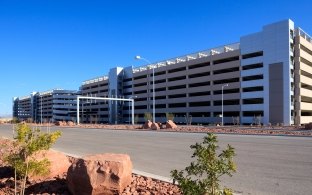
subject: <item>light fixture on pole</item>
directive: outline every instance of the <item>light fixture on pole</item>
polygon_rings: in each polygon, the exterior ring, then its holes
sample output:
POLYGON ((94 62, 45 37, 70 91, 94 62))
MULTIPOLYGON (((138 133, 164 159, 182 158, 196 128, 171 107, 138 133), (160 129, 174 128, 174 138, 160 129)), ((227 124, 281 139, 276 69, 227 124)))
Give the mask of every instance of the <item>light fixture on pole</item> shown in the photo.
POLYGON ((42 114, 42 105, 43 107, 42 102, 42 93, 41 96, 41 104, 40 102, 41 106, 41 115, 40 113, 41 117, 40 122, 42 126, 42 117, 43 119, 42 114))
POLYGON ((148 60, 144 58, 143 58, 140 56, 135 56, 135 59, 138 60, 143 60, 147 62, 152 68, 152 89, 153 93, 152 91, 153 103, 153 123, 155 123, 155 86, 154 71, 154 65, 152 65, 152 63, 148 60))
POLYGON ((222 111, 221 115, 222 119, 221 126, 225 125, 224 124, 223 117, 224 119, 223 112, 223 91, 224 87, 228 87, 229 85, 228 84, 224 84, 223 86, 222 84, 222 111))
MULTIPOLYGON (((128 112, 129 116, 129 125, 131 120, 130 119, 130 114, 131 102, 129 102, 129 114, 128 112)), ((129 99, 133 99, 138 97, 137 96, 130 96, 129 99)))

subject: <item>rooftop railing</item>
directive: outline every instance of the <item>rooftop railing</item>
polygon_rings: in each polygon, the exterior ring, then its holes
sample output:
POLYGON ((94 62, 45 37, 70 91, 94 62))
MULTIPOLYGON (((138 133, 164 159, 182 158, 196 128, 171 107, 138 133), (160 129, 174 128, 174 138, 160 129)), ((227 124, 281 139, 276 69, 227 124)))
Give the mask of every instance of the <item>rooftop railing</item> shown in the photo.
POLYGON ((189 54, 187 55, 174 58, 159 62, 152 64, 150 64, 135 68, 133 68, 133 73, 144 71, 148 70, 147 69, 152 67, 157 68, 170 65, 179 63, 193 60, 201 58, 219 54, 224 53, 231 51, 237 50, 240 48, 240 44, 239 43, 235 43, 233 44, 227 45, 202 51, 195 53, 189 54))
POLYGON ((296 36, 300 36, 307 40, 308 42, 312 43, 312 39, 311 36, 301 29, 302 28, 297 27, 295 33, 296 31, 296 36))
POLYGON ((24 96, 17 98, 21 101, 22 100, 30 99, 30 96, 24 96))
POLYGON ((108 76, 103 76, 95 78, 88 80, 87 80, 83 82, 82 81, 82 85, 85 85, 98 82, 106 80, 108 80, 108 76))
POLYGON ((58 90, 64 90, 60 88, 55 88, 57 89, 47 90, 49 91, 39 92, 39 94, 40 96, 45 95, 49 95, 53 93, 53 91, 58 90))

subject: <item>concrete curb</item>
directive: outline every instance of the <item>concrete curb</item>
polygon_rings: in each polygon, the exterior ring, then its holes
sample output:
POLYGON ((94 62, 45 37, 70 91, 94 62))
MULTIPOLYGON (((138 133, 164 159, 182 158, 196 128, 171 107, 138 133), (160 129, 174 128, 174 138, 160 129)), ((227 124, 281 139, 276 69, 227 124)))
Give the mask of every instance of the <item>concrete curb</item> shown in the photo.
POLYGON ((143 176, 148 177, 162 181, 170 183, 171 183, 174 181, 170 178, 166 177, 150 173, 133 169, 132 173, 133 172, 135 174, 143 176))

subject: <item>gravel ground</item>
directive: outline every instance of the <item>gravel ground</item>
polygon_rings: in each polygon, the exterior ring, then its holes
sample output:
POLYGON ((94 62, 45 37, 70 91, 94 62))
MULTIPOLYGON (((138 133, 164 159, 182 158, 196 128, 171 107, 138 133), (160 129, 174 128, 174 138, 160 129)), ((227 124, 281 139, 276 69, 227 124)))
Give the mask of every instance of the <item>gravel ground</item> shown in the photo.
MULTIPOLYGON (((304 127, 300 126, 226 126, 222 127, 218 126, 197 126, 193 125, 193 126, 180 125, 175 129, 165 129, 165 128, 157 130, 158 131, 186 132, 204 132, 217 133, 238 134, 261 135, 278 135, 299 136, 312 136, 312 130, 310 129, 306 130, 304 127)), ((148 129, 142 129, 142 125, 111 125, 87 124, 73 125, 75 124, 67 125, 66 124, 61 127, 70 127, 93 128, 107 129, 124 130, 150 130, 148 129)), ((161 125, 164 126, 166 125, 161 125)))

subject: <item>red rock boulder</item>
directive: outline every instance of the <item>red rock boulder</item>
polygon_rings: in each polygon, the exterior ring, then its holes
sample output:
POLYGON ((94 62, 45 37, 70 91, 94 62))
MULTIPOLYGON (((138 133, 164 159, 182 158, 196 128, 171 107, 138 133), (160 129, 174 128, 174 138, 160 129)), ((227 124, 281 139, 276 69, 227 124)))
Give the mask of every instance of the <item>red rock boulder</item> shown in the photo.
POLYGON ((164 127, 162 123, 161 122, 157 122, 157 123, 160 128, 160 129, 164 129, 164 127))
POLYGON ((152 123, 151 128, 153 130, 159 130, 160 128, 159 124, 157 123, 152 123))
POLYGON ((152 125, 152 122, 149 120, 148 119, 142 127, 144 129, 151 129, 152 125))
POLYGON ((44 180, 50 178, 52 178, 63 175, 65 173, 66 173, 71 164, 68 159, 66 155, 60 152, 52 150, 49 150, 45 151, 40 151, 34 154, 31 158, 33 158, 38 161, 44 160, 45 158, 49 160, 50 164, 49 168, 48 166, 49 173, 46 175, 42 176, 34 175, 30 173, 29 175, 29 179, 37 181, 38 180, 44 180))
POLYGON ((172 120, 168 120, 166 123, 166 128, 169 129, 173 129, 177 128, 177 126, 172 120))
POLYGON ((74 122, 70 121, 68 121, 67 124, 69 126, 74 126, 76 124, 74 122))
POLYGON ((311 122, 307 124, 305 124, 305 129, 307 130, 311 130, 312 128, 312 122, 311 122))
POLYGON ((121 194, 124 189, 127 185, 131 184, 132 176, 132 163, 129 156, 125 154, 99 154, 97 155, 87 156, 81 159, 78 159, 72 163, 68 170, 67 175, 67 182, 69 191, 74 195, 79 194, 87 194, 98 195, 103 194, 108 195, 117 194, 121 194))

